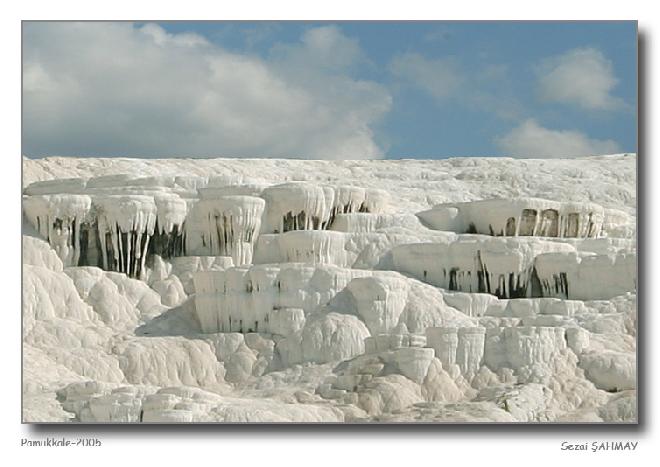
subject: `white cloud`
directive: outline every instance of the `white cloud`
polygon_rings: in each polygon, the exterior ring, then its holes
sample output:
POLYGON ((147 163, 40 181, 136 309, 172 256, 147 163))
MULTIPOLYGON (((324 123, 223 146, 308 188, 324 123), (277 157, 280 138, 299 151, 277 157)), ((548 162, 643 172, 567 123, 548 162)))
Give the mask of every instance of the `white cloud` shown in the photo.
POLYGON ((538 87, 541 98, 547 101, 557 102, 576 106, 588 110, 608 111, 626 106, 622 100, 611 94, 618 81, 614 73, 612 62, 605 57, 599 50, 592 48, 577 48, 560 55, 546 59, 537 67, 538 87))
POLYGON ((322 26, 306 30, 301 37, 302 46, 281 44, 277 50, 279 56, 283 57, 288 65, 296 64, 303 68, 311 68, 326 69, 342 70, 348 68, 357 62, 363 55, 357 41, 343 35, 336 26, 322 26))
POLYGON ((360 45, 331 26, 307 30, 299 43, 279 46, 269 58, 229 52, 196 34, 170 34, 154 23, 139 28, 129 23, 26 23, 24 27, 24 141, 23 150, 28 155, 59 154, 70 155, 197 156, 348 158, 381 158, 384 152, 375 139, 372 127, 391 108, 391 95, 378 83, 354 79, 349 69, 361 58, 360 45))
POLYGON ((407 53, 394 57, 390 64, 390 72, 402 82, 417 88, 431 96, 439 106, 445 106, 449 102, 458 104, 480 113, 491 113, 501 118, 508 119, 520 119, 522 112, 522 106, 511 83, 509 68, 502 64, 483 64, 477 73, 468 73, 455 58, 450 57, 431 59, 417 53, 407 53))
POLYGON ((553 130, 542 127, 535 120, 531 119, 522 123, 504 136, 496 139, 496 144, 508 155, 516 157, 565 157, 610 154, 620 152, 618 144, 612 140, 591 139, 582 132, 571 130, 553 130))
POLYGON ((427 92, 436 99, 440 101, 453 96, 463 84, 464 78, 463 74, 458 65, 451 58, 429 59, 417 53, 407 53, 398 56, 393 59, 390 65, 390 71, 396 76, 418 87, 427 92))

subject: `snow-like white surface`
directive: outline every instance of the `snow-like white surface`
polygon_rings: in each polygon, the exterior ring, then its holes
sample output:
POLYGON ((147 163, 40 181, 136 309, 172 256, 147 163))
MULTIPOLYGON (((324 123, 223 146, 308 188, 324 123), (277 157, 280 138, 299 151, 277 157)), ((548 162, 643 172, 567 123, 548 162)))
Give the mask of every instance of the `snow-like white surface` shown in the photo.
POLYGON ((25 421, 174 422, 608 421, 636 421, 636 159, 635 154, 560 160, 465 159, 386 161, 76 159, 70 158, 24 159, 23 241, 24 415, 25 421))

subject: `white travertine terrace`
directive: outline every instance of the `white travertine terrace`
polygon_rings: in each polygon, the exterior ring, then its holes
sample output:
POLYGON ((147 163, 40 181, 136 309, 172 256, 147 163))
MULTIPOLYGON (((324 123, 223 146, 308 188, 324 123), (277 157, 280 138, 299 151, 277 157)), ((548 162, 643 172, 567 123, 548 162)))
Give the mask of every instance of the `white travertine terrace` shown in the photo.
POLYGON ((529 160, 475 158, 422 161, 184 160, 84 159, 50 158, 24 161, 23 234, 24 419, 28 421, 121 422, 546 422, 631 422, 637 418, 636 392, 637 278, 635 155, 619 155, 573 159, 529 160), (595 175, 583 184, 574 174, 590 172, 595 175))
POLYGON ((264 189, 262 195, 267 204, 263 233, 283 233, 295 230, 318 230, 331 228, 337 215, 353 213, 371 213, 378 214, 386 210, 388 203, 389 196, 386 191, 377 189, 365 189, 361 187, 349 186, 325 186, 304 182, 292 182, 284 184, 277 185, 264 189))
POLYGON ((328 221, 328 205, 332 205, 332 199, 326 200, 326 192, 318 185, 307 183, 288 183, 267 188, 261 193, 268 205, 265 216, 264 233, 282 233, 294 230, 307 230, 320 229, 323 223, 328 221))
POLYGON ((24 211, 26 216, 42 237, 47 240, 63 261, 71 265, 78 265, 85 240, 82 233, 85 228, 84 224, 90 224, 91 198, 85 195, 65 194, 53 195, 39 195, 29 196, 24 199, 24 211))
POLYGON ((636 254, 620 252, 604 254, 581 253, 568 243, 544 241, 535 239, 495 238, 480 236, 465 236, 456 241, 449 241, 441 243, 418 243, 395 246, 392 251, 394 264, 397 270, 410 274, 419 279, 445 289, 465 292, 488 293, 504 298, 551 297, 585 299, 610 298, 636 289, 636 254))
POLYGON ((263 199, 251 196, 233 195, 228 195, 215 198, 204 198, 196 202, 192 208, 186 227, 186 248, 189 253, 198 255, 215 256, 231 256, 236 265, 248 264, 252 262, 253 247, 258 235, 265 203, 263 199))
POLYGON ((144 269, 150 239, 154 232, 157 216, 156 202, 154 198, 142 195, 110 195, 95 199, 94 203, 97 209, 97 227, 103 270, 123 272, 132 277, 142 277, 144 269))
POLYGON ((203 332, 264 332, 272 334, 288 335, 300 329, 304 323, 306 316, 329 301, 349 284, 352 278, 367 275, 369 271, 352 270, 329 266, 317 266, 293 263, 277 265, 257 265, 250 267, 230 268, 224 271, 200 272, 194 275, 195 291, 195 310, 203 332))
POLYGON ((419 217, 432 228, 439 230, 449 230, 461 233, 476 233, 494 236, 528 236, 578 238, 594 238, 599 236, 603 228, 604 216, 604 209, 596 203, 572 202, 564 202, 535 198, 516 198, 512 199, 497 199, 445 204, 435 206, 429 210, 418 213, 419 217))

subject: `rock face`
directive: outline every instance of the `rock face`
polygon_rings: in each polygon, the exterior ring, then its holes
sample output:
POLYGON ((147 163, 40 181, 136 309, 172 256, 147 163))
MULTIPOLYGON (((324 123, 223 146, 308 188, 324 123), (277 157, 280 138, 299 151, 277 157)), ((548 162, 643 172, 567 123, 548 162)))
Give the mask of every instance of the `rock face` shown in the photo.
POLYGON ((475 233, 494 236, 528 236, 574 238, 596 238, 602 233, 605 216, 604 208, 596 203, 562 202, 537 198, 514 198, 475 201, 460 203, 448 203, 435 206, 429 210, 418 213, 419 217, 433 229, 455 231, 461 233, 475 233))
POLYGON ((613 297, 636 290, 636 255, 626 248, 605 254, 580 251, 572 244, 535 239, 495 238, 480 236, 465 236, 438 242, 404 244, 391 249, 395 268, 419 279, 445 289, 473 293, 488 293, 501 298, 552 297, 584 300, 613 297))
POLYGON ((147 422, 564 421, 630 422, 636 419, 636 326, 635 155, 620 155, 569 160, 455 159, 428 161, 350 161, 58 159, 24 160, 23 229, 24 418, 28 421, 147 422), (576 186, 575 172, 598 175, 576 186), (535 184, 525 181, 534 172, 535 184))

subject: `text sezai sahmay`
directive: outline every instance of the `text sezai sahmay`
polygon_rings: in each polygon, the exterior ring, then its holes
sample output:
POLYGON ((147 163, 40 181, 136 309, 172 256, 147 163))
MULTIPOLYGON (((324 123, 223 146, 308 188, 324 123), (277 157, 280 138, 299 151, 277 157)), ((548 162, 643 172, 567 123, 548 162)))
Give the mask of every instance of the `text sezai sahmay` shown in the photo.
POLYGON ((605 441, 601 442, 597 441, 575 444, 565 441, 561 443, 561 450, 566 451, 590 451, 594 452, 603 451, 635 451, 638 445, 638 441, 633 442, 629 441, 628 442, 616 441, 605 441))

